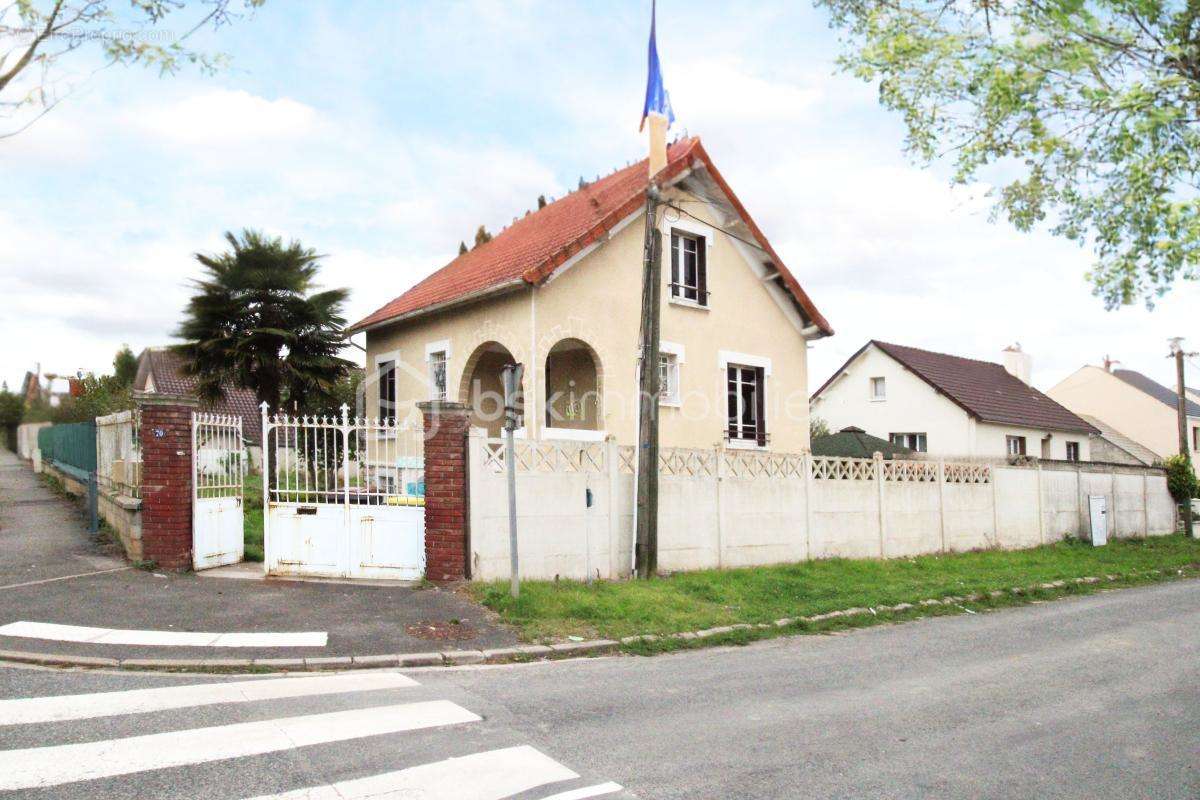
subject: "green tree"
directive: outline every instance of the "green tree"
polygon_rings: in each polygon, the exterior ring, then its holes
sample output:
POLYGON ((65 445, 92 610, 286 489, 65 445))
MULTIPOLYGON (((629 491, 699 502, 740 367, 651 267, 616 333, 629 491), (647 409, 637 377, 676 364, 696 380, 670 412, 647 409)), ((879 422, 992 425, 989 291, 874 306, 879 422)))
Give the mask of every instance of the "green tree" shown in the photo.
POLYGON ((864 80, 878 83, 880 104, 899 113, 907 129, 907 149, 922 162, 947 157, 957 183, 987 180, 997 185, 995 212, 1024 232, 1046 220, 1053 233, 1093 247, 1096 259, 1088 277, 1108 308, 1141 300, 1150 305, 1180 280, 1200 279, 1200 5, 1194 0, 972 0, 818 0, 844 35, 843 67, 864 80))
POLYGON ((199 398, 212 403, 223 397, 225 383, 246 387, 273 409, 287 408, 289 412, 309 412, 330 406, 336 387, 354 365, 338 355, 344 345, 342 306, 348 295, 347 289, 314 291, 321 256, 295 241, 285 245, 280 238, 270 238, 257 231, 244 230, 240 239, 230 232, 224 236, 232 249, 218 255, 195 255, 209 276, 198 282, 176 335, 187 341, 178 347, 185 359, 184 372, 196 378, 199 398))
POLYGON ((21 423, 24 413, 24 405, 21 396, 8 390, 7 383, 0 392, 0 428, 4 433, 6 447, 10 449, 16 449, 16 428, 21 423))
POLYGON ((826 421, 819 417, 810 416, 810 440, 830 435, 831 432, 826 421))
POLYGON ((98 55, 102 68, 116 64, 141 65, 158 70, 160 75, 174 74, 188 64, 210 75, 225 66, 227 56, 191 47, 190 40, 196 32, 219 29, 239 16, 238 8, 250 12, 265 0, 244 0, 237 6, 230 0, 138 0, 122 3, 107 0, 18 0, 0 5, 0 31, 6 40, 0 59, 0 119, 10 119, 9 131, 0 131, 0 139, 19 134, 72 92, 75 73, 86 79, 89 75, 63 65, 89 51, 98 55))
POLYGON ((1187 499, 1200 496, 1200 482, 1197 478, 1191 461, 1186 455, 1178 454, 1167 458, 1164 463, 1167 472, 1168 488, 1173 498, 1179 503, 1185 503, 1187 499))
POLYGON ((132 386, 135 380, 138 368, 138 360, 126 343, 115 355, 113 361, 114 377, 121 384, 125 386, 132 386))

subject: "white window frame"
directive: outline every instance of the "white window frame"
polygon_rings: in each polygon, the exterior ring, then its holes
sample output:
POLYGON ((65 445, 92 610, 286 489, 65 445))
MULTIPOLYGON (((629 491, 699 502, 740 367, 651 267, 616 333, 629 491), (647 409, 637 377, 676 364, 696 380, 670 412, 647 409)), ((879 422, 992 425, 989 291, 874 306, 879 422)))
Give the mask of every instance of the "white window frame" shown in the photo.
POLYGON ((1065 441, 1065 459, 1070 462, 1079 462, 1081 459, 1081 449, 1079 441, 1071 440, 1065 441), (1075 451, 1075 458, 1071 458, 1071 451, 1073 447, 1075 451))
MULTIPOLYGON (((382 365, 388 362, 392 363, 393 389, 391 399, 393 418, 398 420, 399 416, 398 389, 396 378, 401 362, 400 350, 378 353, 374 358, 375 376, 374 398, 377 404, 376 413, 376 418, 382 420, 387 418, 384 413, 383 403, 380 397, 380 390, 382 383, 380 372, 382 365)), ((395 431, 379 431, 380 438, 389 438, 395 436, 395 431)))
POLYGON ((429 401, 446 401, 450 399, 450 376, 449 369, 451 357, 451 348, 449 339, 444 339, 425 343, 425 358, 429 401), (444 373, 445 384, 443 397, 437 396, 433 370, 434 356, 441 353, 444 363, 444 373))
MULTIPOLYGON (((745 439, 726 439, 726 446, 732 449, 770 450, 769 438, 771 430, 769 412, 770 408, 770 379, 772 372, 771 358, 733 351, 718 350, 718 366, 721 375, 722 397, 722 414, 725 410, 724 403, 728 401, 724 394, 727 390, 727 374, 729 366, 754 367, 762 368, 764 377, 762 389, 763 395, 763 425, 769 441, 761 446, 755 440, 745 439)), ((727 425, 722 425, 723 430, 727 430, 727 425)))
POLYGON ((869 400, 872 402, 884 402, 887 398, 887 391, 886 376, 873 376, 869 378, 869 400), (876 385, 882 388, 882 393, 876 394, 876 385))
POLYGON ((660 394, 660 406, 680 407, 682 395, 680 384, 681 372, 681 365, 686 362, 684 345, 666 341, 660 341, 660 362, 663 357, 670 359, 671 363, 668 370, 672 373, 674 391, 670 394, 660 394))
POLYGON ((889 440, 892 444, 905 447, 919 453, 928 453, 928 437, 926 432, 894 432, 889 434, 889 440), (915 446, 908 444, 910 438, 915 446), (897 441, 898 436, 902 441, 897 441))
POLYGON ((664 213, 659 226, 665 240, 664 251, 665 268, 663 270, 666 285, 665 294, 671 304, 699 310, 711 310, 711 303, 673 296, 670 289, 671 277, 670 262, 673 231, 696 237, 702 237, 705 248, 706 289, 711 297, 711 272, 708 268, 711 261, 711 249, 715 241, 716 229, 704 223, 682 215, 677 220, 669 220, 664 213))
POLYGON ((1006 454, 1011 457, 1027 455, 1028 445, 1028 437, 1019 435, 1006 435, 1006 454), (1025 453, 1019 452, 1013 452, 1013 445, 1020 444, 1025 453))

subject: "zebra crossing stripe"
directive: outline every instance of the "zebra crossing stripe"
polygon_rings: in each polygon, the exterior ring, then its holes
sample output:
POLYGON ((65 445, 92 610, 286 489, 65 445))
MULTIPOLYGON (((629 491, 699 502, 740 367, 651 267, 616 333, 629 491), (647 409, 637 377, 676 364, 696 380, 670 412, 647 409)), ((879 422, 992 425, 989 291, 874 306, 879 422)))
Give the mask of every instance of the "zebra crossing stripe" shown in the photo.
POLYGON ((43 723, 152 712, 226 703, 239 703, 418 686, 417 682, 399 673, 365 672, 318 676, 309 676, 173 686, 123 691, 0 700, 0 726, 43 723))
POLYGON ((518 746, 449 759, 364 778, 255 798, 252 800, 364 800, 368 798, 419 798, 423 800, 499 800, 546 784, 578 778, 578 774, 530 746, 518 746))
POLYGON ((584 800, 620 791, 623 787, 615 782, 609 782, 567 791, 544 798, 542 800, 584 800))
POLYGON ((314 745, 388 734, 478 721, 482 718, 450 701, 438 700, 251 722, 83 743, 0 751, 0 791, 35 788, 282 751, 314 745))
POLYGON ((239 632, 231 633, 114 629, 24 621, 18 621, 0 627, 0 636, 7 636, 73 642, 153 646, 202 647, 256 647, 265 648, 288 647, 326 647, 327 632, 239 632))

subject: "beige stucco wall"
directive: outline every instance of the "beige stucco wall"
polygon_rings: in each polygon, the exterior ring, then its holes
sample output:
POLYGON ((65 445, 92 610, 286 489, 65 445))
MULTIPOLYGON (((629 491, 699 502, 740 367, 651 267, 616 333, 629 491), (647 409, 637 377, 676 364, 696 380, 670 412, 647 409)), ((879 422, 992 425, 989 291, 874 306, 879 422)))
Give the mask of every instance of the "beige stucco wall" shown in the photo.
MULTIPOLYGON (((449 343, 448 384, 453 398, 464 389, 464 374, 473 353, 482 343, 497 341, 526 366, 524 393, 537 401, 526 415, 526 435, 540 437, 556 435, 545 426, 546 356, 556 343, 569 337, 587 342, 599 363, 602 429, 624 443, 634 442, 637 399, 636 358, 639 330, 643 226, 638 215, 605 242, 537 288, 523 286, 509 294, 367 332, 368 414, 377 415, 377 392, 372 371, 379 359, 395 358, 400 365, 397 374, 397 393, 402 417, 418 401, 428 399, 426 344, 443 339, 449 343)), ((711 226, 707 262, 710 303, 707 311, 669 301, 669 238, 664 236, 661 339, 683 346, 679 376, 682 403, 661 408, 661 441, 664 446, 710 447, 722 440, 726 424, 724 351, 769 360, 766 396, 769 450, 796 452, 808 449, 806 346, 787 301, 778 302, 743 253, 755 253, 711 226)), ((689 196, 688 210, 711 225, 715 219, 689 196)), ((685 218, 673 224, 693 226, 698 224, 685 218)))
POLYGON ((812 414, 824 420, 833 432, 848 426, 856 426, 877 437, 887 440, 892 433, 926 433, 929 455, 1003 458, 1007 453, 1006 436, 1011 435, 1026 436, 1027 455, 1041 457, 1041 441, 1050 434, 1050 459, 1066 459, 1066 442, 1079 442, 1081 460, 1090 459, 1089 437, 1083 433, 1054 432, 1032 428, 978 422, 961 408, 885 353, 872 345, 848 366, 844 371, 812 404, 812 414), (882 376, 886 382, 886 400, 871 399, 871 380, 882 376))
MULTIPOLYGON (((1178 452, 1177 412, 1169 406, 1137 389, 1099 367, 1085 365, 1047 392, 1051 397, 1076 413, 1092 415, 1102 420, 1126 436, 1151 450, 1162 458, 1178 452)), ((1200 427, 1200 419, 1189 417, 1189 427, 1200 427)), ((1193 451, 1193 461, 1199 455, 1193 451)))

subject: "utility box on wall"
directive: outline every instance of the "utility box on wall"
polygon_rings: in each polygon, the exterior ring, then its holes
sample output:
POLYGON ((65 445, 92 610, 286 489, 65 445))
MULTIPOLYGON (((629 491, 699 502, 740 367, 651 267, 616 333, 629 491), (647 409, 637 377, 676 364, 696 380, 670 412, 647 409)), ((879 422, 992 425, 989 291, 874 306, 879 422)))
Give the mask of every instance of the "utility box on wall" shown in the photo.
POLYGON ((1101 546, 1107 544, 1108 532, 1108 521, 1107 498, 1103 495, 1090 495, 1089 500, 1089 510, 1091 541, 1094 546, 1101 546))

